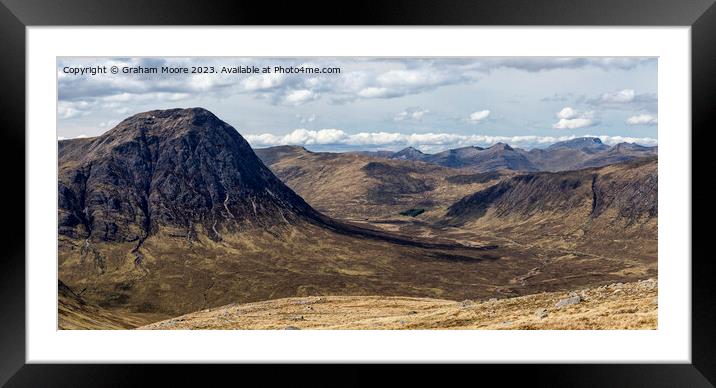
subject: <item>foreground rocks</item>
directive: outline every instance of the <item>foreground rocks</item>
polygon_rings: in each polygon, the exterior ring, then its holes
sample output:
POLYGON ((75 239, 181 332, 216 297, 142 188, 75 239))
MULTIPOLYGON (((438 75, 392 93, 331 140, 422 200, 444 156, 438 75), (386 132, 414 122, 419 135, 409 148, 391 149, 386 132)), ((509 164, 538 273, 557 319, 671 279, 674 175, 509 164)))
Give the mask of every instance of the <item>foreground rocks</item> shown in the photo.
POLYGON ((571 294, 568 298, 559 300, 555 305, 555 307, 560 308, 576 304, 581 302, 583 300, 580 296, 575 293, 571 294))

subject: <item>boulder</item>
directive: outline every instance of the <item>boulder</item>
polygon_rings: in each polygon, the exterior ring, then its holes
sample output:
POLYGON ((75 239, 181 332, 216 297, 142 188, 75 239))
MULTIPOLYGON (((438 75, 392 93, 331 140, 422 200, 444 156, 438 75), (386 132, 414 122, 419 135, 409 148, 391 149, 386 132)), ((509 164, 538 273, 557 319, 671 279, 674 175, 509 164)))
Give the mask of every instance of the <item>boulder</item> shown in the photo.
POLYGON ((582 300, 581 296, 580 296, 576 294, 572 294, 570 297, 560 300, 555 304, 555 307, 560 308, 580 303, 582 300))

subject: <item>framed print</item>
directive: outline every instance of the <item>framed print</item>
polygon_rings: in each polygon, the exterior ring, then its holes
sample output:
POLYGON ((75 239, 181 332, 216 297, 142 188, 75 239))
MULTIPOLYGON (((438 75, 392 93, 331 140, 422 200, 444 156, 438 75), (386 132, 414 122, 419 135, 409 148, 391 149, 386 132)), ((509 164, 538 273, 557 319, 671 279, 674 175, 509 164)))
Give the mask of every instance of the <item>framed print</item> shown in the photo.
MULTIPOLYGON (((126 364, 233 364, 224 368, 209 368, 214 376, 251 373, 265 363, 463 363, 480 373, 503 374, 516 368, 550 386, 710 386, 714 382, 712 264, 694 238, 708 232, 692 222, 710 215, 694 183, 705 181, 706 130, 712 110, 715 12, 711 2, 640 2, 561 5, 535 2, 429 4, 424 2, 358 8, 327 22, 295 4, 268 19, 268 8, 246 3, 197 7, 188 2, 144 2, 136 15, 115 3, 74 2, 46 5, 5 1, 2 14, 4 61, 6 152, 8 207, 8 256, 2 271, 2 382, 12 386, 65 386, 136 385, 160 366, 126 364)), ((370 372, 358 365, 340 365, 346 385, 369 385, 370 372)), ((161 366, 168 384, 188 381, 199 366, 161 366)), ((295 375, 317 370, 302 364, 285 368, 295 375)))

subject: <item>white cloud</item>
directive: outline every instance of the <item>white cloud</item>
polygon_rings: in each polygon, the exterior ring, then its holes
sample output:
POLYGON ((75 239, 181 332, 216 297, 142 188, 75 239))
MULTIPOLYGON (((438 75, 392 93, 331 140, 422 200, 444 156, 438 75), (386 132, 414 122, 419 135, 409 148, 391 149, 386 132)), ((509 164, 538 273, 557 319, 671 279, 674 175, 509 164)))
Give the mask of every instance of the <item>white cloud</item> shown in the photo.
POLYGON ((158 101, 169 101, 174 102, 184 100, 192 96, 187 93, 169 93, 165 92, 145 93, 134 93, 124 92, 110 95, 91 98, 84 100, 62 100, 58 101, 57 113, 60 119, 72 119, 87 116, 97 112, 101 112, 105 114, 110 113, 115 116, 124 116, 134 111, 130 107, 137 103, 154 103, 158 101))
MULTIPOLYGON (((164 103, 188 99, 197 95, 225 98, 240 94, 256 96, 272 104, 294 106, 305 104, 322 98, 334 103, 343 103, 360 99, 385 99, 419 94, 446 86, 472 84, 496 69, 508 68, 520 71, 535 72, 593 67, 609 70, 629 70, 643 64, 656 62, 656 58, 610 58, 496 57, 492 58, 454 58, 437 60, 430 58, 376 58, 370 59, 312 58, 233 58, 229 61, 231 66, 279 66, 342 67, 342 73, 333 75, 249 74, 239 76, 222 74, 165 75, 154 77, 138 74, 122 74, 101 76, 70 76, 61 71, 65 66, 80 67, 95 65, 157 67, 213 66, 218 69, 228 64, 226 58, 64 58, 58 64, 58 92, 60 101, 85 101, 96 105, 84 110, 73 107, 61 108, 59 119, 73 119, 84 115, 107 111, 105 104, 111 102, 133 104, 131 111, 146 110, 149 103, 164 103), (366 65, 356 66, 357 60, 366 65)), ((622 99, 626 97, 607 95, 607 99, 622 99)))
POLYGON ((285 77, 281 74, 263 74, 259 75, 253 75, 248 77, 240 82, 240 84, 245 91, 258 91, 267 90, 278 87, 284 83, 285 77))
POLYGON ((476 124, 484 120, 490 115, 490 111, 488 110, 480 110, 482 111, 478 111, 471 113, 468 117, 468 121, 472 123, 476 124))
POLYGON ((560 120, 552 126, 555 129, 575 129, 587 127, 594 125, 597 123, 594 119, 594 111, 580 111, 570 107, 565 107, 555 114, 560 120))
MULTIPOLYGON (((462 117, 440 118, 435 112, 449 111, 446 105, 454 106, 450 99, 455 98, 465 101, 475 89, 474 83, 489 81, 492 76, 505 77, 503 68, 512 73, 555 72, 561 69, 592 69, 585 73, 585 85, 592 89, 592 74, 597 69, 608 71, 635 70, 635 74, 645 67, 648 74, 653 74, 656 66, 656 58, 555 58, 551 57, 419 58, 339 58, 61 58, 58 62, 58 116, 61 126, 77 131, 90 131, 89 126, 99 122, 122 118, 136 112, 193 104, 215 110, 228 120, 240 118, 239 125, 263 130, 269 128, 284 128, 288 122, 298 127, 316 128, 316 120, 309 117, 295 119, 296 111, 284 108, 274 110, 262 109, 261 104, 285 105, 289 107, 305 105, 321 117, 321 124, 341 109, 327 104, 377 99, 381 102, 385 99, 416 96, 407 100, 386 102, 387 112, 370 117, 370 104, 350 106, 350 119, 354 120, 352 127, 374 128, 370 121, 390 119, 401 122, 437 117, 430 121, 452 126, 451 130, 463 130, 471 123, 481 123, 494 119, 496 110, 506 116, 499 105, 503 102, 486 103, 476 102, 474 108, 490 108, 494 111, 483 118, 478 112, 463 111, 462 117), (75 76, 62 73, 63 66, 90 66, 94 65, 139 66, 258 66, 282 66, 341 67, 341 74, 261 74, 225 75, 215 74, 151 76, 128 74, 97 76, 75 76), (432 112, 422 109, 399 111, 414 104, 427 104, 432 112), (436 95, 425 95, 436 90, 436 95)), ((614 82, 604 83, 600 92, 577 101, 570 97, 560 104, 602 112, 606 109, 618 109, 628 113, 647 112, 656 115, 656 94, 639 94, 619 83, 625 74, 618 74, 614 82)), ((595 125, 595 118, 575 116, 554 123, 555 128, 567 129, 595 125)), ((519 110, 508 115, 522 122, 539 120, 530 113, 519 110)), ((545 105, 548 113, 559 106, 545 105)), ((537 77, 555 77, 560 74, 545 74, 537 77)), ((340 121, 326 126, 341 125, 346 121, 340 121)))
POLYGON ((115 127, 119 122, 119 120, 107 120, 109 121, 104 121, 100 123, 99 122, 98 128, 99 128, 104 131, 105 130, 115 127))
POLYGON ((58 106, 58 116, 62 119, 69 119, 77 117, 88 114, 88 112, 83 112, 77 109, 72 107, 62 106, 58 106))
POLYGON ((395 115, 394 120, 395 121, 415 120, 418 121, 422 120, 423 116, 430 111, 426 109, 416 108, 409 108, 395 115))
POLYGON ((81 134, 74 137, 70 137, 58 136, 57 139, 59 141, 64 140, 77 139, 84 138, 88 138, 89 136, 82 134, 81 134))
POLYGON ((64 119, 70 119, 85 116, 91 113, 91 109, 92 105, 88 102, 84 101, 74 101, 70 102, 66 101, 58 101, 57 113, 59 118, 64 119))
POLYGON ((342 144, 357 146, 368 146, 375 145, 382 146, 406 143, 406 138, 404 134, 399 133, 377 132, 372 133, 370 132, 362 132, 360 133, 348 136, 342 144))
POLYGON ((295 145, 314 145, 339 144, 345 141, 347 135, 344 131, 337 129, 332 129, 310 130, 301 128, 293 130, 290 134, 279 136, 271 134, 251 135, 246 136, 247 141, 255 145, 259 146, 282 145, 286 144, 295 145))
POLYGON ((595 135, 585 135, 585 137, 598 137, 604 143, 608 145, 613 145, 621 143, 634 143, 646 146, 654 146, 658 145, 657 139, 647 137, 643 138, 623 136, 617 136, 595 135))
POLYGON ((594 125, 593 121, 591 119, 583 118, 577 118, 573 119, 560 119, 557 123, 553 124, 553 128, 558 129, 575 129, 587 127, 594 125))
POLYGON ((296 115, 297 118, 301 124, 311 123, 317 120, 317 115, 315 114, 311 114, 307 116, 300 115, 296 115))
POLYGON ((106 96, 95 99, 95 102, 100 104, 123 103, 142 101, 178 101, 190 98, 192 95, 188 93, 159 92, 153 93, 132 93, 126 92, 106 96))
POLYGON ((263 147, 280 145, 291 144, 283 141, 283 137, 268 133, 263 134, 249 135, 245 135, 244 137, 252 146, 257 147, 263 147))
POLYGON ((623 89, 604 93, 593 98, 588 98, 584 96, 579 97, 577 101, 596 107, 602 110, 614 110, 637 111, 657 112, 658 108, 658 95, 655 93, 638 93, 632 89, 623 89))
POLYGON ((634 68, 639 65, 648 63, 655 60, 654 58, 602 58, 568 57, 510 57, 506 58, 499 58, 485 59, 481 61, 484 69, 488 70, 492 68, 506 67, 531 72, 538 72, 559 69, 574 69, 588 67, 593 67, 600 68, 604 70, 629 70, 634 68))
POLYGON ((383 86, 394 87, 410 87, 414 86, 426 88, 444 85, 449 83, 453 83, 461 79, 461 77, 439 68, 438 69, 431 65, 421 68, 406 70, 391 70, 381 74, 376 79, 377 83, 383 86))
POLYGON ((415 111, 410 114, 412 115, 410 115, 412 119, 420 120, 426 113, 430 113, 429 112, 428 110, 418 110, 420 111, 415 111))
POLYGON ((365 98, 372 98, 389 97, 391 94, 389 89, 384 87, 368 87, 362 89, 358 91, 357 96, 365 98))
POLYGON ((286 103, 290 105, 301 105, 318 98, 318 94, 310 90, 306 89, 302 89, 300 90, 296 90, 290 91, 285 95, 283 96, 282 100, 286 103))
POLYGON ((629 125, 654 125, 658 124, 658 119, 655 115, 649 114, 640 114, 629 117, 625 122, 629 125))
POLYGON ((601 97, 601 101, 605 102, 618 103, 629 103, 634 101, 636 94, 633 89, 624 89, 619 91, 604 93, 601 97))
MULTIPOLYGON (((302 129, 297 129, 288 134, 281 136, 274 135, 269 133, 245 136, 246 140, 254 147, 264 147, 282 145, 328 145, 341 147, 358 147, 362 149, 398 149, 409 146, 415 147, 425 151, 438 151, 452 148, 476 145, 483 146, 489 146, 498 142, 508 143, 514 146, 528 148, 546 146, 556 142, 570 140, 580 136, 575 135, 559 136, 508 136, 468 135, 448 133, 414 133, 410 134, 395 132, 364 132, 353 134, 348 134, 344 131, 339 129, 322 129, 317 131, 302 129)), ((598 137, 606 144, 612 145, 622 142, 628 142, 651 146, 657 144, 657 140, 652 138, 642 138, 601 135, 593 137, 598 137)))
POLYGON ((570 107, 565 107, 557 113, 557 117, 563 119, 571 119, 577 116, 577 111, 574 109, 570 107))

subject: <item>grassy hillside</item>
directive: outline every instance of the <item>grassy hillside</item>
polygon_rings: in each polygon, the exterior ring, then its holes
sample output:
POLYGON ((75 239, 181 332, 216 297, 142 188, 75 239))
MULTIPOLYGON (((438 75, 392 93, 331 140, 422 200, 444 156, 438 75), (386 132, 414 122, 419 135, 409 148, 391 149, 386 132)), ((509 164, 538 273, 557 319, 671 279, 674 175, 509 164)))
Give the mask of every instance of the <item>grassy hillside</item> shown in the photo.
POLYGON ((632 329, 657 329, 657 281, 651 280, 622 284, 611 284, 602 287, 578 290, 573 294, 563 292, 545 293, 507 299, 450 301, 437 299, 371 296, 340 297, 332 296, 280 299, 247 304, 234 304, 197 312, 151 324, 140 328, 165 330, 186 329, 446 329, 488 329, 493 330, 514 329, 541 330, 564 329, 607 329, 611 330, 632 329), (558 306, 564 299, 575 303, 562 306, 558 306))

